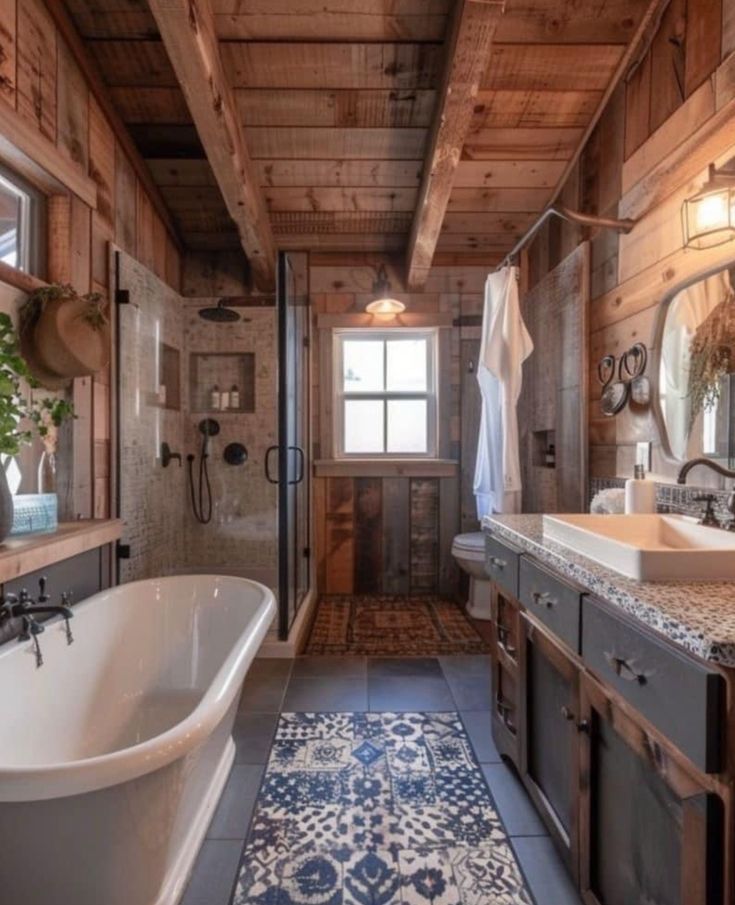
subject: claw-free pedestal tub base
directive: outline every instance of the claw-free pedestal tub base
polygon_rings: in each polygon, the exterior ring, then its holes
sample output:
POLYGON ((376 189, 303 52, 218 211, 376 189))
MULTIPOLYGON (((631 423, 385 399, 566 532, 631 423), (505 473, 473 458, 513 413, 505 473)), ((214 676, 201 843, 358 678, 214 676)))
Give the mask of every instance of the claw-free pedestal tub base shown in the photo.
POLYGON ((75 644, 67 648, 62 626, 51 625, 41 637, 46 664, 38 670, 25 642, 0 651, 0 682, 14 708, 11 723, 0 742, 0 905, 174 905, 179 899, 234 759, 232 729, 242 680, 276 610, 272 593, 248 580, 210 576, 185 577, 130 584, 95 596, 76 608, 75 644))

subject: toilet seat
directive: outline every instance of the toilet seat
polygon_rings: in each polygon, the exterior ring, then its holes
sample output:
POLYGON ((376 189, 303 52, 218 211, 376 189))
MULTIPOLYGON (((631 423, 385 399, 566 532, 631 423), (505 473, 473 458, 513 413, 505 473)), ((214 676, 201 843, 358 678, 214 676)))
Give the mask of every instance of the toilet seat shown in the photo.
POLYGON ((484 560, 485 554, 485 547, 484 534, 481 532, 472 532, 458 535, 454 538, 452 546, 452 553, 461 555, 462 558, 479 561, 484 560))

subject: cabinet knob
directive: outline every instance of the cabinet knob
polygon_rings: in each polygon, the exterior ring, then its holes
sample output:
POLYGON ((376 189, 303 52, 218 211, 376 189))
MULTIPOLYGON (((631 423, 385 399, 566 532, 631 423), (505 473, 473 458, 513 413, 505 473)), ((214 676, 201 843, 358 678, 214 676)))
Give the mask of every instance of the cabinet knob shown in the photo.
POLYGON ((586 719, 578 722, 576 725, 579 732, 590 733, 590 722, 586 719))
POLYGON ((566 706, 561 706, 561 714, 564 719, 568 721, 572 721, 575 720, 575 714, 566 706))
POLYGON ((490 556, 489 561, 490 565, 501 569, 507 567, 507 562, 504 560, 494 556, 490 556))

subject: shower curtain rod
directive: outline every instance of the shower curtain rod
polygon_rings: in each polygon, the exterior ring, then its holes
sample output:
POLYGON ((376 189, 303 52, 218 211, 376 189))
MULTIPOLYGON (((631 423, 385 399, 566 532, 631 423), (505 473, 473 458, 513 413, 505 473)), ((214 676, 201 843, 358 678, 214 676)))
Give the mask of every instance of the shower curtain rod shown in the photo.
POLYGON ((594 226, 609 229, 613 229, 620 233, 629 233, 637 223, 637 219, 626 218, 622 219, 587 214, 571 209, 560 203, 556 203, 547 207, 527 231, 516 243, 495 269, 500 270, 511 263, 519 253, 534 237, 543 224, 552 216, 556 216, 569 222, 573 222, 586 226, 594 226))

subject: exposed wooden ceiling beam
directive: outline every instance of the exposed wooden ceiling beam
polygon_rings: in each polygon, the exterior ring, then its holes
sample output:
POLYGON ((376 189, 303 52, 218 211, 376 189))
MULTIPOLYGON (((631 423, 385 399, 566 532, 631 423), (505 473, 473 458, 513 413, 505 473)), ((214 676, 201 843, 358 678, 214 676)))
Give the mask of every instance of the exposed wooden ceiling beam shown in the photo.
POLYGON ((234 95, 224 74, 209 0, 149 0, 149 6, 155 18, 169 57, 187 101, 193 119, 229 212, 236 224, 258 288, 268 290, 274 287, 276 248, 266 206, 246 144, 234 95))
POLYGON ((477 94, 486 70, 493 37, 498 20, 505 6, 498 0, 458 0, 448 40, 444 79, 427 154, 422 182, 409 240, 407 262, 407 286, 412 289, 420 289, 426 281, 437 244, 465 139, 471 123, 477 94))

